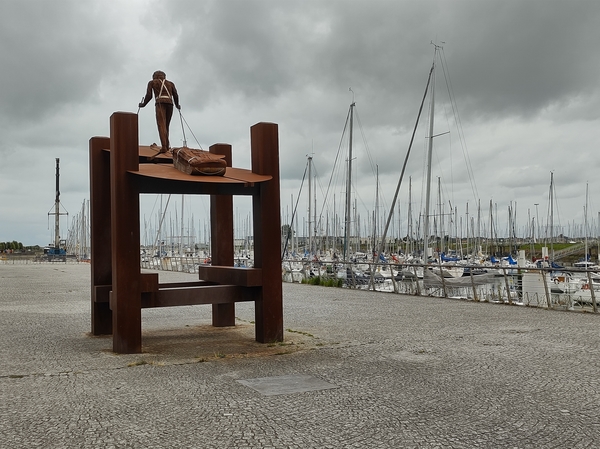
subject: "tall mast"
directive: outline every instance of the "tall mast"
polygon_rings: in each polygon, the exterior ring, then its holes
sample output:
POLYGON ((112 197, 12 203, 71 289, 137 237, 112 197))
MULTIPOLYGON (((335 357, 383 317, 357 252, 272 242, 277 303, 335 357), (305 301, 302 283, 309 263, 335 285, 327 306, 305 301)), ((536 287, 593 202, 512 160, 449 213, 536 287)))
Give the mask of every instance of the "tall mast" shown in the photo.
POLYGON ((439 215, 438 219, 439 223, 438 227, 440 239, 440 245, 439 247, 443 253, 445 251, 444 247, 443 216, 443 209, 441 193, 441 177, 438 177, 438 199, 439 215))
POLYGON ((319 249, 320 250, 321 245, 316 242, 318 242, 317 235, 317 224, 318 226, 317 217, 317 199, 316 197, 317 193, 316 182, 316 178, 315 176, 314 183, 314 200, 313 221, 314 242, 315 248, 315 255, 319 249))
POLYGON ((469 212, 468 201, 466 204, 465 222, 466 238, 466 245, 465 254, 468 255, 469 253, 469 246, 470 242, 469 237, 469 212))
POLYGON ((480 199, 478 199, 477 214, 477 227, 476 244, 475 253, 478 254, 480 249, 481 243, 481 208, 480 199))
POLYGON ((181 202, 181 223, 180 242, 179 255, 181 258, 184 254, 184 240, 183 242, 184 236, 184 196, 182 193, 181 202))
POLYGON ((379 174, 378 165, 376 165, 376 189, 375 206, 375 210, 373 214, 373 238, 372 253, 372 257, 375 258, 376 256, 375 251, 376 253, 377 237, 377 217, 378 209, 379 203, 378 205, 379 187, 379 174))
POLYGON ((313 249, 312 230, 311 224, 312 208, 312 156, 308 156, 308 224, 309 242, 309 246, 308 251, 310 255, 313 249))
MULTIPOLYGON (((383 252, 383 248, 385 244, 387 233, 400 188, 404 175, 406 167, 414 139, 425 100, 426 100, 429 87, 433 75, 435 60, 434 56, 434 63, 431 68, 429 74, 426 87, 418 113, 417 118, 410 141, 409 146, 402 168, 400 177, 398 181, 396 189, 390 210, 381 238, 381 246, 380 253, 383 252)), ((420 217, 419 220, 419 225, 416 229, 420 230, 420 217)), ((413 220, 409 219, 409 223, 413 220)))
POLYGON ((429 139, 428 143, 427 162, 426 194, 426 200, 423 231, 424 249, 424 261, 427 261, 429 255, 428 251, 429 245, 429 226, 430 206, 431 184, 432 159, 433 141, 434 118, 435 98, 435 61, 438 49, 436 44, 434 54, 434 59, 432 69, 432 85, 430 102, 429 139))
POLYGON ((587 263, 588 259, 588 234, 587 230, 588 228, 587 221, 588 199, 588 183, 586 183, 586 197, 584 211, 584 230, 585 252, 585 260, 587 263))
POLYGON ((495 243, 494 233, 493 216, 493 209, 492 200, 491 198, 489 204, 490 224, 490 239, 489 239, 492 243, 493 246, 495 243))
POLYGON ((351 197, 351 187, 352 183, 351 179, 352 173, 352 149, 353 127, 353 110, 355 106, 354 101, 350 106, 350 115, 349 138, 349 146, 348 167, 346 191, 346 199, 345 222, 344 252, 343 254, 345 262, 348 258, 349 242, 350 234, 351 212, 352 208, 351 197))
POLYGON ((409 177, 409 190, 408 203, 407 226, 407 246, 406 253, 412 254, 413 250, 412 242, 413 236, 412 210, 412 179, 413 178, 409 177), (410 242, 410 247, 409 245, 410 242))
POLYGON ((553 201, 554 203, 553 192, 554 188, 553 181, 553 172, 551 172, 550 193, 550 235, 551 257, 551 261, 554 261, 553 236, 554 238, 553 231, 554 233, 553 226, 553 201))

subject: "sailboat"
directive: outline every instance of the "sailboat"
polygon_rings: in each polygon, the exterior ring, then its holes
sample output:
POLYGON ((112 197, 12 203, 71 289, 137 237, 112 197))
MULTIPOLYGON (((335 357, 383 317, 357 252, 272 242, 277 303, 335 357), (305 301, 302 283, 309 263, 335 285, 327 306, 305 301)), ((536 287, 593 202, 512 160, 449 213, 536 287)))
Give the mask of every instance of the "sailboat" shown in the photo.
POLYGON ((349 142, 348 159, 346 185, 345 221, 343 257, 344 262, 349 261, 349 249, 351 217, 351 210, 352 170, 352 163, 353 157, 352 153, 353 149, 352 145, 353 141, 353 121, 355 102, 353 101, 350 106, 349 115, 349 142))
MULTIPOLYGON (((383 253, 386 238, 392 216, 392 212, 395 206, 400 188, 404 175, 418 125, 423 109, 424 103, 429 92, 430 98, 430 108, 429 125, 427 138, 428 140, 426 164, 425 199, 425 209, 423 214, 422 237, 422 262, 427 263, 436 261, 434 257, 433 249, 430 245, 431 234, 430 225, 432 215, 431 210, 432 161, 433 155, 433 142, 435 138, 449 133, 449 131, 437 134, 434 134, 435 100, 435 76, 436 62, 439 53, 442 47, 432 43, 434 46, 434 56, 427 83, 411 138, 408 150, 406 155, 388 217, 382 234, 380 250, 380 254, 383 253)), ((438 274, 455 278, 463 276, 465 269, 461 266, 442 266, 439 253, 437 256, 437 267, 432 266, 426 271, 437 270, 438 274)))

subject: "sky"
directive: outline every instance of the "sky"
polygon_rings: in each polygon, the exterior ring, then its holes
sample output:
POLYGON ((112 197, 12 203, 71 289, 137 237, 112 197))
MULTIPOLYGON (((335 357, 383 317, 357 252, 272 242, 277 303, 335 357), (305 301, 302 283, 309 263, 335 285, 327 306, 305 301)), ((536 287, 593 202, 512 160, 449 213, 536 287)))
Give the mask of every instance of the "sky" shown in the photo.
MULTIPOLYGON (((323 1, 241 0, 111 0, 0 0, 0 117, 3 137, 0 141, 0 241, 18 241, 26 245, 44 245, 53 241, 54 229, 55 159, 60 158, 60 191, 62 239, 82 214, 89 196, 88 142, 92 136, 109 136, 109 116, 116 111, 135 111, 154 70, 163 70, 179 91, 182 117, 175 114, 171 125, 171 145, 180 146, 185 138, 190 146, 205 149, 217 142, 231 143, 235 167, 250 168, 249 127, 258 122, 276 122, 279 127, 282 223, 290 223, 294 204, 299 235, 308 225, 308 188, 304 173, 311 155, 315 187, 311 204, 323 227, 335 214, 343 220, 344 172, 348 157, 347 115, 354 101, 353 166, 353 203, 362 234, 387 218, 405 160, 437 44, 434 132, 431 209, 444 214, 445 233, 467 235, 467 224, 480 215, 483 234, 493 223, 499 236, 508 232, 508 208, 515 214, 517 234, 527 236, 532 220, 538 236, 549 222, 551 172, 554 180, 553 222, 564 234, 575 235, 587 217, 590 234, 596 235, 599 212, 600 72, 600 5, 599 1, 517 0, 331 0, 323 1)), ((414 221, 423 213, 428 124, 431 104, 427 95, 394 210, 393 233, 406 235, 409 203, 414 221)), ((207 198, 171 198, 169 217, 186 222, 186 233, 200 234, 208 213, 207 198)), ((159 142, 152 103, 139 111, 140 144, 159 142)), ((143 196, 141 218, 144 227, 153 228, 161 199, 143 196)), ((243 232, 249 209, 246 199, 235 199, 236 230, 243 232)))

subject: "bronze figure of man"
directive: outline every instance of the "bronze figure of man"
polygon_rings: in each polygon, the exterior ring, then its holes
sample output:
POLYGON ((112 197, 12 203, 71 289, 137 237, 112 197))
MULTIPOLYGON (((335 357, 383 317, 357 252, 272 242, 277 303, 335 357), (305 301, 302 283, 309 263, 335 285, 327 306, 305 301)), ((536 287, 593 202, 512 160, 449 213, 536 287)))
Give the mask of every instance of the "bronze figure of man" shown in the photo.
POLYGON ((171 119, 173 112, 173 104, 180 110, 178 94, 174 83, 166 79, 166 74, 161 71, 155 71, 147 86, 147 91, 144 99, 139 105, 140 108, 144 107, 152 98, 153 92, 155 99, 156 118, 161 144, 161 148, 160 153, 165 153, 170 149, 169 136, 169 128, 171 119))

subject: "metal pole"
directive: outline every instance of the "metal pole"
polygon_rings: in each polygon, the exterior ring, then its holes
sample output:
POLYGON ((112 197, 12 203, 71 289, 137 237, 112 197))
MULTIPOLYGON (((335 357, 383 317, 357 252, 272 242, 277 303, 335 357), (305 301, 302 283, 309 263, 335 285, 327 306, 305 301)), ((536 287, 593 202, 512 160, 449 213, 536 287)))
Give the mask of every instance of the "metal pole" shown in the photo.
POLYGON ((59 163, 60 159, 56 157, 56 174, 55 203, 55 239, 54 243, 55 249, 59 250, 58 249, 60 245, 60 200, 59 179, 60 175, 59 174, 59 163))

